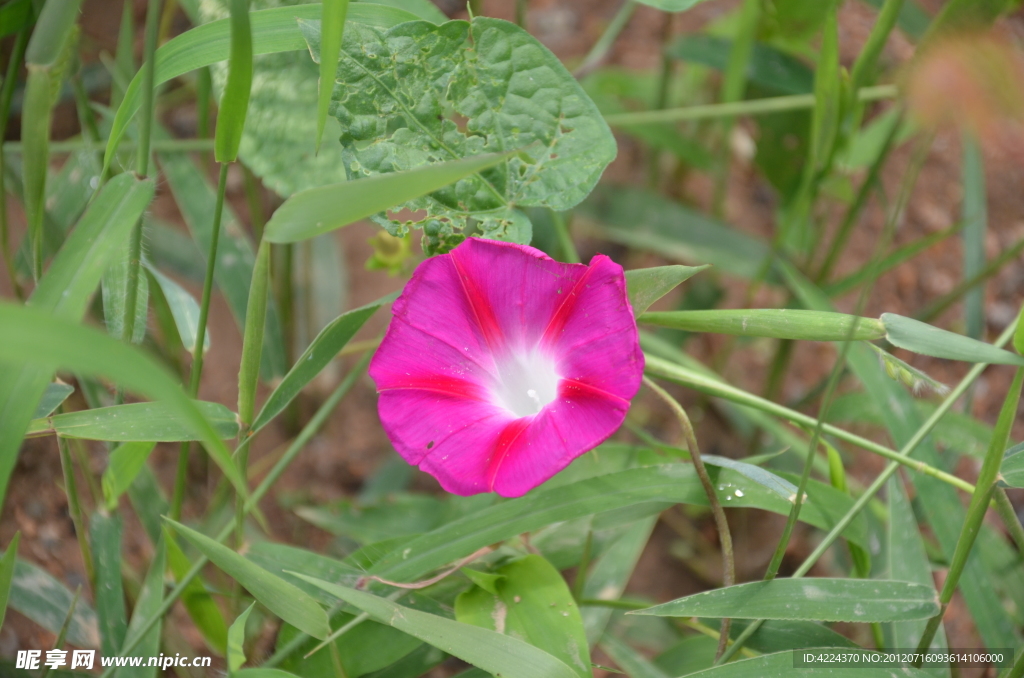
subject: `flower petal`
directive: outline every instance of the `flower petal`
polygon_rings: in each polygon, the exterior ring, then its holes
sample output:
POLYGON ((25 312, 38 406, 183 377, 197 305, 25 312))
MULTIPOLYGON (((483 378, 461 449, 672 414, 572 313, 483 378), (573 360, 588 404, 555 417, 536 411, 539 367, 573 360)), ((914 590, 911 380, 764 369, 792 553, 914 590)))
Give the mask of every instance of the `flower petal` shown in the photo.
POLYGON ((460 495, 494 491, 505 496, 520 496, 557 473, 579 455, 600 444, 619 427, 639 386, 644 362, 621 267, 600 254, 589 265, 557 263, 534 248, 470 238, 450 253, 422 263, 395 305, 393 321, 369 368, 380 392, 379 413, 387 435, 403 458, 435 476, 446 490, 460 495), (538 402, 537 411, 529 408, 529 397, 538 402))

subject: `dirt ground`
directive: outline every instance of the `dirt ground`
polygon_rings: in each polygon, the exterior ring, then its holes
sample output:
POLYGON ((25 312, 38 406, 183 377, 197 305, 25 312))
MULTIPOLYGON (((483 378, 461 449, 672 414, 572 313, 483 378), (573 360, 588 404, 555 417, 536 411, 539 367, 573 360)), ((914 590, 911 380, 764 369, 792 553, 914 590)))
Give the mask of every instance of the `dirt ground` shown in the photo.
MULTIPOLYGON (((365 378, 331 417, 326 427, 288 469, 275 494, 262 501, 273 539, 329 552, 334 538, 302 521, 287 507, 299 503, 323 503, 355 495, 362 481, 392 454, 378 422, 372 384, 365 378)), ((72 587, 87 586, 67 506, 55 441, 47 438, 28 441, 23 447, 0 521, 0 543, 7 544, 16 530, 22 530, 21 554, 72 587)), ((714 546, 717 537, 709 520, 692 521, 677 510, 659 524, 628 589, 629 593, 667 600, 708 587, 702 579, 721 571, 714 558, 699 559, 703 568, 688 567, 672 554, 672 547, 688 529, 696 543, 714 546)), ((942 132, 935 141, 895 240, 900 244, 951 226, 960 214, 960 144, 955 132, 942 132)), ((864 312, 871 317, 887 311, 910 314, 951 289, 961 278, 962 254, 959 239, 951 238, 881 278, 864 312)), ((587 52, 620 5, 618 0, 531 0, 529 29, 564 60, 578 59, 587 52)), ((987 253, 991 258, 1024 236, 1023 149, 986 148, 989 221, 987 253)), ((211 343, 200 398, 235 405, 241 337, 223 299, 215 295, 210 320, 211 343)), ((771 191, 752 167, 739 160, 733 162, 726 204, 726 220, 749 233, 770 235, 773 218, 771 191)), ((349 306, 354 307, 401 288, 405 280, 365 269, 374 227, 364 223, 338 232, 349 276, 349 306)), ((751 510, 731 512, 740 580, 760 577, 785 519, 751 510)), ((656 69, 664 15, 641 6, 610 54, 608 62, 636 69, 656 69)), ((986 285, 987 330, 990 341, 1011 321, 1024 296, 1024 261, 1015 260, 986 285)), ((746 443, 728 432, 717 414, 691 393, 678 392, 694 420, 702 449, 727 456, 741 456, 746 443)), ((784 400, 794 399, 828 372, 835 354, 827 345, 800 343, 782 390, 784 400)), ((113 51, 121 0, 87 0, 84 5, 83 42, 95 54, 113 51)), ((0 657, 12 657, 16 650, 51 647, 53 636, 10 609, 0 635, 0 657)), ((843 61, 849 66, 871 27, 874 11, 847 1, 840 18, 843 61)), ((869 259, 882 227, 882 209, 873 204, 864 225, 855 234, 840 265, 840 272, 855 270, 869 259)), ((973 405, 975 414, 992 423, 1010 380, 1010 369, 990 368, 979 380, 973 405)), ((755 348, 739 352, 725 373, 731 382, 761 393, 769 355, 755 348)), ((641 147, 628 137, 620 136, 619 158, 606 173, 606 180, 629 184, 647 164, 641 147)), ((680 16, 673 29, 678 33, 693 32, 727 12, 737 2, 714 0, 680 16)), ((659 263, 659 259, 585 238, 579 242, 584 260, 597 251, 609 253, 628 268, 659 263)), ((140 569, 150 555, 146 536, 133 517, 126 520, 124 543, 128 566, 140 569)), ((959 599, 946 618, 955 647, 981 646, 959 599)), ((908 355, 902 357, 945 383, 953 384, 967 371, 965 365, 908 355)), ((287 442, 287 433, 275 422, 258 438, 251 457, 254 465, 287 442)), ((177 445, 160 445, 153 457, 158 477, 168 492, 173 481, 177 445)), ((711 184, 698 176, 673 190, 702 209, 710 206, 711 184)), ((152 211, 163 220, 185 228, 167 188, 162 189, 152 211)), ((865 453, 858 456, 851 474, 867 482, 881 469, 883 460, 865 453)), ((909 59, 912 46, 897 34, 886 48, 884 60, 895 67, 909 59)), ((249 215, 239 177, 233 177, 228 200, 244 222, 249 215)), ((908 162, 907 149, 896 153, 884 177, 887 186, 897 184, 908 162)), ((512 20, 514 3, 509 0, 486 0, 483 13, 512 20)), ((791 544, 787 567, 799 562, 814 547, 800 532, 791 544)), ((642 401, 656 425, 662 425, 665 438, 677 436, 668 418, 653 401, 642 401)), ((58 138, 77 132, 73 112, 62 109, 54 128, 58 138)), ((189 506, 201 503, 208 489, 198 469, 194 469, 189 506)), ((956 304, 937 321, 945 328, 962 326, 962 307, 956 304)), ((744 285, 727 280, 725 306, 741 304, 744 285)), ((689 347, 703 358, 721 341, 719 337, 704 337, 689 347)), ((183 642, 202 647, 180 609, 173 616, 184 630, 183 642)), ((310 414, 326 392, 323 384, 317 393, 301 398, 302 411, 310 414)), ((383 329, 389 315, 380 313, 359 336, 372 337, 383 329)), ((89 447, 94 473, 102 470, 103 450, 97 445, 89 447)), ((1024 21, 1018 17, 1002 22, 1004 30, 1021 35, 1024 21)), ((15 238, 22 237, 20 206, 11 206, 15 238)), ((465 16, 462 2, 438 2, 453 16, 465 16)), ((438 490, 432 478, 417 473, 415 487, 438 490)), ((849 631, 860 642, 870 642, 865 628, 850 627, 849 631)), ((978 469, 966 460, 957 471, 971 479, 978 469)), ((141 23, 146 3, 136 0, 136 17, 141 23)), ((850 311, 855 299, 847 297, 839 305, 850 311)), ((766 296, 756 302, 768 305, 782 300, 766 296)), ((265 208, 272 208, 277 198, 265 195, 265 208)), ((1016 438, 1024 437, 1024 421, 1015 428, 1016 438)), ((941 1, 922 3, 934 12, 941 1)), ((594 661, 610 665, 608 658, 597 656, 594 661)), ((757 125, 743 123, 755 135, 757 125)), ((12 125, 11 138, 17 138, 17 125, 12 125)))

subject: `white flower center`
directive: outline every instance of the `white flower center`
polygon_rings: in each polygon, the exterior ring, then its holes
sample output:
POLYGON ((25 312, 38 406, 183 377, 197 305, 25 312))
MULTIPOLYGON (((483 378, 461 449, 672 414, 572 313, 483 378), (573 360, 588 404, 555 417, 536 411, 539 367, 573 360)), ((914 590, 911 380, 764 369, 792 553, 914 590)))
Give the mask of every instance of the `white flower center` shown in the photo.
POLYGON ((556 371, 554 361, 536 349, 518 354, 511 354, 498 362, 498 379, 493 392, 497 404, 519 417, 531 416, 539 413, 543 408, 557 397, 560 378, 556 371))

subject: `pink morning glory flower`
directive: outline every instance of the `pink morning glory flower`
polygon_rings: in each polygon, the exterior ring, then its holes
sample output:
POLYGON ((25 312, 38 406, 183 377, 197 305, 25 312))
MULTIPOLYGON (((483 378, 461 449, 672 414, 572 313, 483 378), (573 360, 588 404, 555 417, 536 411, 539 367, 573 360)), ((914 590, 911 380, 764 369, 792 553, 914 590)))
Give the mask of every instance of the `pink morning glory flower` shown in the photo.
POLYGON ((379 413, 385 432, 403 459, 436 477, 444 489, 460 496, 492 491, 507 497, 521 496, 567 466, 575 458, 600 444, 619 428, 641 381, 644 362, 622 268, 604 255, 596 255, 588 265, 559 263, 535 248, 471 237, 447 254, 423 261, 393 306, 393 320, 368 369, 379 390, 379 413))

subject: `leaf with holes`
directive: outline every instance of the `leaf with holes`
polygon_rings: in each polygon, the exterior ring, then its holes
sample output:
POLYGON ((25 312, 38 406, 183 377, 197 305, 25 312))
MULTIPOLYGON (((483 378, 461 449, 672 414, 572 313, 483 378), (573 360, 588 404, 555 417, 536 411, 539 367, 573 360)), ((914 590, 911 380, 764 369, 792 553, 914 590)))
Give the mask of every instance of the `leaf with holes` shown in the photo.
MULTIPOLYGON (((374 218, 394 235, 404 236, 411 227, 423 228, 427 253, 443 252, 458 243, 469 218, 476 219, 483 237, 528 243, 532 229, 528 219, 517 207, 546 206, 556 210, 568 210, 587 196, 617 152, 613 136, 593 102, 555 56, 522 28, 498 19, 477 16, 472 22, 452 21, 439 25, 424 21, 407 22, 386 30, 354 24, 347 26, 330 112, 341 122, 344 165, 352 180, 489 153, 517 152, 494 168, 483 170, 451 186, 393 207, 416 215, 379 214, 374 218)), ((314 60, 319 59, 320 27, 316 21, 299 21, 314 60)))

